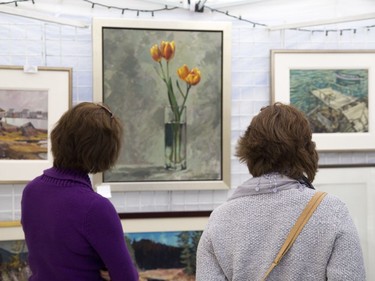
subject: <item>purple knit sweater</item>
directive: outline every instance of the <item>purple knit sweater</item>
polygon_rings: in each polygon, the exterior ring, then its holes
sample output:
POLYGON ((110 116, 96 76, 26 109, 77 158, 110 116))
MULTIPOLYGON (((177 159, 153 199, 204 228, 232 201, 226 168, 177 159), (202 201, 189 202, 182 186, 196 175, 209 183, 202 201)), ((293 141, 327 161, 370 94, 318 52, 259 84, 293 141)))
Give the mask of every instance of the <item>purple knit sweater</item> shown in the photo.
POLYGON ((22 198, 22 224, 29 252, 29 263, 32 273, 31 281, 91 281, 102 280, 100 276, 100 269, 107 268, 113 281, 138 281, 138 275, 125 244, 124 235, 120 221, 116 211, 110 201, 93 191, 88 175, 75 171, 51 168, 32 181, 25 187, 22 198))

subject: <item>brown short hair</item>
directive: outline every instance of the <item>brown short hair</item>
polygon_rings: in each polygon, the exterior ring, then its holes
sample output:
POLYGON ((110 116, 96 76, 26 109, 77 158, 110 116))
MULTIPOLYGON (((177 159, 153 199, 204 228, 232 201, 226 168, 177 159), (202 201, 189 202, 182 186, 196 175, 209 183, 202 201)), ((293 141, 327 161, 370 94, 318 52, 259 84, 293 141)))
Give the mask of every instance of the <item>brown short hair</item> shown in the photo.
POLYGON ((240 137, 236 149, 236 156, 238 156, 241 162, 246 162, 250 173, 255 177, 272 172, 278 172, 295 179, 300 179, 304 174, 312 182, 317 171, 319 157, 315 148, 315 144, 312 140, 312 133, 310 125, 304 114, 292 106, 280 103, 276 103, 262 109, 258 115, 253 118, 244 135, 240 137))
POLYGON ((52 154, 54 158, 53 165, 58 168, 71 169, 79 170, 88 173, 96 173, 105 171, 114 165, 119 155, 122 141, 122 127, 118 118, 115 117, 106 105, 86 102, 82 102, 64 113, 51 133, 52 154))

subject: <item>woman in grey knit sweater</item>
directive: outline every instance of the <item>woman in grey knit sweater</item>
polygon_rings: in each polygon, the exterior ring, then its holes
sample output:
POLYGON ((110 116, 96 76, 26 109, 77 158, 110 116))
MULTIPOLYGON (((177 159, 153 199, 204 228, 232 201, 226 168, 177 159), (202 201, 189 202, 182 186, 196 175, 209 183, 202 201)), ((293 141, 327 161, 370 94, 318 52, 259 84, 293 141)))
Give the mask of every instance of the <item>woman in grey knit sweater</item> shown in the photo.
MULTIPOLYGON (((196 281, 260 281, 272 263, 301 212, 316 191, 311 184, 317 171, 318 157, 308 121, 303 114, 291 106, 277 103, 263 109, 252 120, 244 135, 239 139, 236 154, 242 162, 246 163, 252 177, 237 188, 227 201, 212 212, 206 228, 203 233, 198 246, 196 281)), ((327 195, 320 204, 297 238, 290 250, 268 276, 267 280, 294 281, 318 281, 322 280, 353 281, 366 281, 363 258, 358 233, 345 204, 333 195, 327 195)))

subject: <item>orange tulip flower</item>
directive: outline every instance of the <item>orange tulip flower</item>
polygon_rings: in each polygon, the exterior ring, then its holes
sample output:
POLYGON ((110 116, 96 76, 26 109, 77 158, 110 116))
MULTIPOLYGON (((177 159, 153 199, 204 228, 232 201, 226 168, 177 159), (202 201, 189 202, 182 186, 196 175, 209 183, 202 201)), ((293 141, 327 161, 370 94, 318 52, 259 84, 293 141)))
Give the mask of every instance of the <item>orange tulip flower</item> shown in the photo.
POLYGON ((199 69, 197 68, 193 68, 190 72, 185 79, 186 82, 191 85, 197 85, 200 81, 201 77, 201 73, 199 69))
POLYGON ((194 68, 191 70, 190 71, 186 64, 185 64, 177 70, 177 73, 180 78, 186 82, 191 85, 197 85, 200 81, 201 77, 201 73, 199 69, 198 68, 194 68))
POLYGON ((191 70, 185 63, 179 68, 177 69, 177 73, 178 77, 186 83, 185 87, 181 88, 177 80, 173 84, 169 69, 169 62, 175 55, 175 41, 161 41, 160 45, 154 44, 150 49, 151 56, 153 60, 159 63, 160 70, 156 69, 157 73, 164 83, 165 83, 167 92, 169 105, 170 105, 175 116, 176 120, 180 120, 182 114, 192 86, 196 85, 200 82, 201 78, 201 74, 200 70, 196 67, 191 70), (174 86, 176 86, 178 91, 179 95, 176 95, 174 86), (163 57, 166 60, 163 63, 163 57))
POLYGON ((160 50, 162 57, 164 57, 166 60, 167 61, 171 60, 174 56, 175 52, 175 45, 174 41, 169 42, 167 41, 162 41, 160 45, 160 50))

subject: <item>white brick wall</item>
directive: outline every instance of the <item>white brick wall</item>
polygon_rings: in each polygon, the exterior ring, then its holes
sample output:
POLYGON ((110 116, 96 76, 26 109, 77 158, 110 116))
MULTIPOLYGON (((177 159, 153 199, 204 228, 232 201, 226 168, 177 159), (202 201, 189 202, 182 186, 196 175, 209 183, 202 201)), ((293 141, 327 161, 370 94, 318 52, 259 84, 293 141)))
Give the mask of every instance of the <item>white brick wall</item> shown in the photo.
MULTIPOLYGON (((248 23, 213 13, 205 15, 205 20, 233 21, 232 40, 232 101, 231 142, 232 154, 237 140, 252 118, 262 107, 270 103, 270 49, 375 49, 375 29, 368 30, 359 28, 356 33, 352 32, 346 32, 341 36, 337 33, 330 33, 326 36, 324 32, 316 33, 292 30, 271 32, 262 27, 255 27, 248 23)), ((17 65, 60 66, 73 68, 73 104, 92 100, 92 47, 91 30, 60 25, 8 15, 0 14, 0 65, 17 65)), ((223 190, 211 191, 204 190, 200 191, 171 191, 127 192, 113 193, 112 201, 119 212, 173 211, 210 210, 226 200, 228 192, 223 190)), ((20 202, 23 185, 17 184, 0 184, 0 221, 9 220, 18 220, 20 216, 20 202)), ((375 164, 375 153, 358 152, 322 153, 320 157, 320 164, 375 164)), ((231 183, 232 189, 249 177, 246 167, 238 163, 237 159, 232 155, 231 163, 231 183)), ((167 20, 176 20, 187 15, 182 11, 176 10, 168 12, 167 20)), ((86 17, 84 21, 91 22, 86 17)), ((165 18, 161 16, 159 20, 165 18)))

